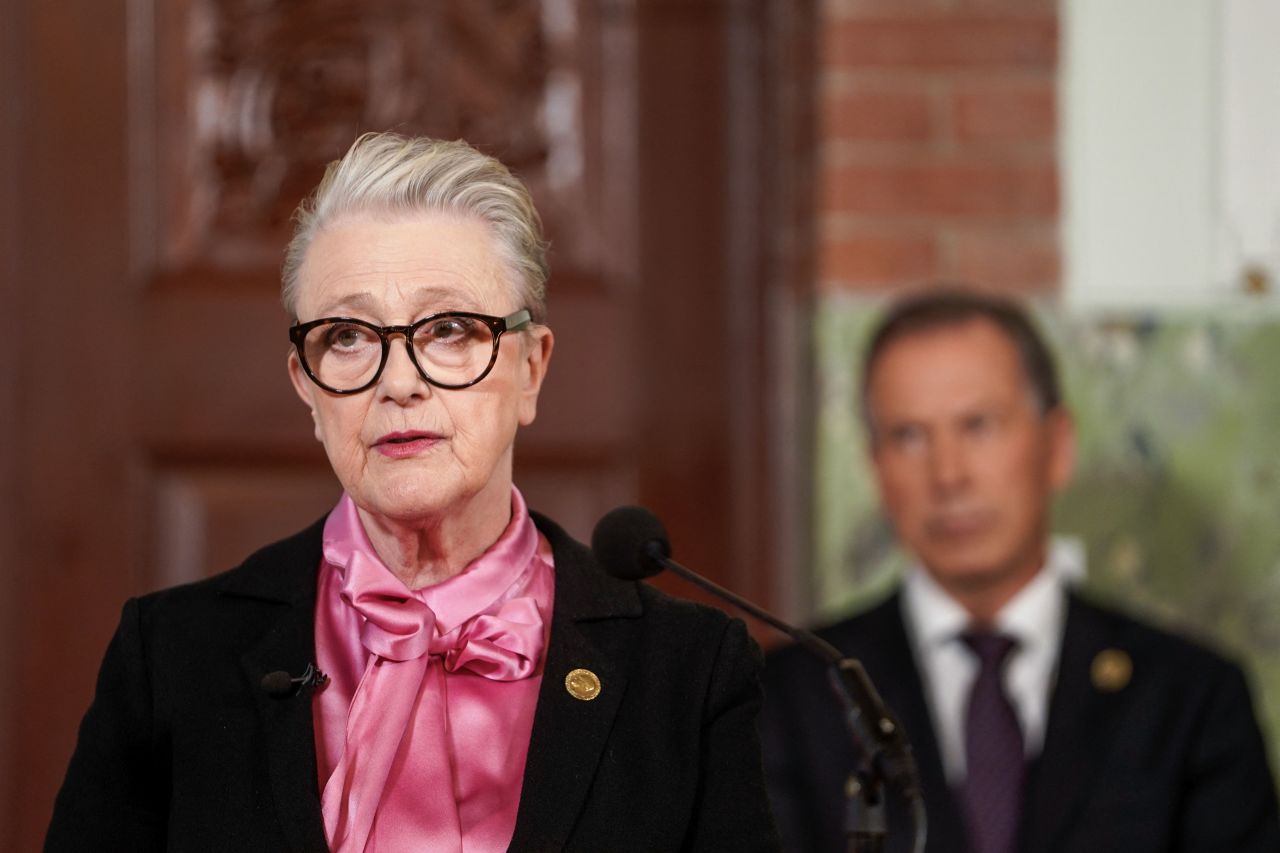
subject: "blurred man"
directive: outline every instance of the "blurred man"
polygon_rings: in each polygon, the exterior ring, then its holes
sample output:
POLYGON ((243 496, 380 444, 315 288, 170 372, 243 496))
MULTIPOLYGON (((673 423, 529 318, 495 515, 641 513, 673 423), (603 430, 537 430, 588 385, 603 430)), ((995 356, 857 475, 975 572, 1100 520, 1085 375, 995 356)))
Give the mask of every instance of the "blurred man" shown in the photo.
MULTIPOLYGON (((863 364, 863 410, 883 508, 917 563, 886 601, 821 633, 837 648, 861 660, 914 743, 929 820, 929 853, 1107 853, 1213 853, 1280 852, 1276 794, 1245 679, 1239 669, 1208 650, 1086 600, 1064 583, 1069 573, 1048 548, 1050 498, 1069 480, 1074 458, 1074 424, 1061 399, 1052 357, 1026 315, 1009 301, 964 291, 945 289, 906 299, 887 312, 872 338, 863 364)), ((789 850, 844 852, 844 783, 857 760, 821 665, 792 647, 773 654, 766 667, 765 750, 774 807, 789 850)), ((911 823, 891 799, 890 850, 907 850, 911 823)))

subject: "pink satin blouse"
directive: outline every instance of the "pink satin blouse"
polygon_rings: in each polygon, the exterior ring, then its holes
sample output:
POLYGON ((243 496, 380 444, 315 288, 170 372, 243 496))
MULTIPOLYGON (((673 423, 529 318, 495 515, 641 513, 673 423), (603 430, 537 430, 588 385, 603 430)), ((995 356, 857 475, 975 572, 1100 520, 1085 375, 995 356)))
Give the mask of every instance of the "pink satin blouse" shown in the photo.
POLYGON ((512 488, 512 520, 500 539, 460 574, 438 584, 412 592, 388 570, 372 548, 351 498, 345 494, 329 517, 324 530, 316 614, 317 665, 332 679, 313 702, 323 816, 330 847, 340 853, 416 853, 423 850, 480 853, 506 850, 514 830, 555 593, 551 549, 532 523, 520 492, 512 488))

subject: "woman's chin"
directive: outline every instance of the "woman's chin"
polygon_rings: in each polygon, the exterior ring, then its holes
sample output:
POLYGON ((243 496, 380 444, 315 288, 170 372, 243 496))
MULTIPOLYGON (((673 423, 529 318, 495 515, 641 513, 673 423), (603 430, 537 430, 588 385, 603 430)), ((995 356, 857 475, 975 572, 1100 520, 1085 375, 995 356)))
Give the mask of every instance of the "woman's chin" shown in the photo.
POLYGON ((447 515, 452 502, 439 495, 396 495, 392 496, 372 496, 364 504, 357 497, 356 502, 365 512, 377 517, 401 523, 419 523, 447 515))
POLYGON ((382 488, 366 491, 362 494, 353 493, 352 497, 361 509, 372 515, 399 523, 417 525, 447 519, 452 515, 472 513, 475 509, 474 502, 475 490, 467 488, 465 483, 447 483, 438 478, 426 480, 420 475, 410 482, 385 484, 382 488))

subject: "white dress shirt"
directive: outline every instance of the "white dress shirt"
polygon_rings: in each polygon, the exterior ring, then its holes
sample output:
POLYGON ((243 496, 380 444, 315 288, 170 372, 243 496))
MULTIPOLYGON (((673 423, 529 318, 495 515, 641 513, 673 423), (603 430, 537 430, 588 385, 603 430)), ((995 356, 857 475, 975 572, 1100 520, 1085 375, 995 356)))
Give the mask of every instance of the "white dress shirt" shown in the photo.
MULTIPOLYGON (((953 786, 965 778, 965 719, 967 702, 979 665, 960 637, 970 626, 970 615, 918 565, 906 574, 902 599, 904 619, 922 681, 946 776, 953 786)), ((1057 540, 1050 547, 1046 567, 996 614, 994 629, 1015 639, 1018 644, 1004 670, 1004 686, 1021 724, 1027 757, 1037 756, 1043 744, 1050 692, 1053 684, 1065 620, 1066 586, 1084 575, 1079 549, 1057 540)))

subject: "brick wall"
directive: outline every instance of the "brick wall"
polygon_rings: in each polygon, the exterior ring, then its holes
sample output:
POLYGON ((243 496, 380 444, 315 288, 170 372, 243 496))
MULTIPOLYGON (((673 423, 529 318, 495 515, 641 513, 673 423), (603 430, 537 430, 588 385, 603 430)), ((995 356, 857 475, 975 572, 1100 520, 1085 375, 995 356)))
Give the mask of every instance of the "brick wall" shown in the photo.
POLYGON ((1059 277, 1055 78, 1058 58, 1057 0, 823 0, 822 11, 818 276, 823 292, 882 290, 945 277, 1030 293, 1055 292, 1059 277))

